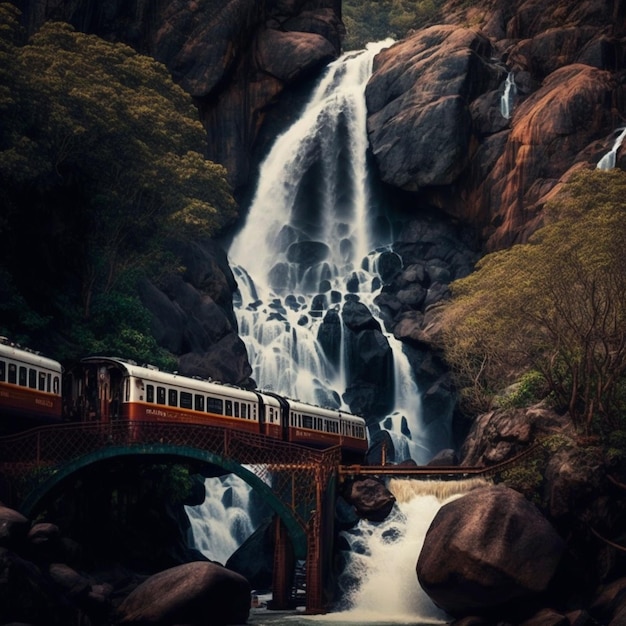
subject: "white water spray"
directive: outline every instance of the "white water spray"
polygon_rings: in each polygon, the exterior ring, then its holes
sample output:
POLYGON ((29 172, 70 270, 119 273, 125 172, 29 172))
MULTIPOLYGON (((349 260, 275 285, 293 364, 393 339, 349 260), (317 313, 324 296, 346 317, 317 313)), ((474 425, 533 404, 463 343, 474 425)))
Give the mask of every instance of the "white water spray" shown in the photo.
POLYGON ((246 483, 234 475, 229 475, 223 478, 209 478, 205 480, 206 497, 202 505, 185 507, 191 526, 193 537, 193 545, 209 559, 224 564, 232 554, 254 530, 249 514, 249 499, 250 489, 246 483))
POLYGON ((387 486, 396 498, 396 504, 390 516, 381 523, 372 523, 362 520, 354 530, 342 534, 351 546, 350 560, 342 578, 347 581, 348 586, 358 581, 348 599, 351 608, 341 614, 347 621, 363 623, 446 623, 450 618, 436 607, 421 588, 416 575, 416 564, 427 530, 440 507, 444 504, 463 495, 472 489, 488 484, 483 479, 458 481, 429 481, 392 479, 387 486))
POLYGON ((606 155, 604 155, 597 165, 597 169, 604 170, 609 170, 615 168, 616 162, 616 155, 623 142, 626 137, 626 127, 615 132, 618 133, 611 149, 606 155))

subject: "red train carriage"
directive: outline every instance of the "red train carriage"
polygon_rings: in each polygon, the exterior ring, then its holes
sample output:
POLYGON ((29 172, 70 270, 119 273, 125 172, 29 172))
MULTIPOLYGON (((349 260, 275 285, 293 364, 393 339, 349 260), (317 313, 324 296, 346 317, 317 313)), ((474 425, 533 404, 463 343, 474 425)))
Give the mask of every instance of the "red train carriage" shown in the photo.
POLYGON ((12 432, 18 428, 14 418, 21 419, 20 428, 62 421, 62 397, 61 384, 63 369, 59 362, 19 346, 2 337, 0 341, 0 432, 12 432))
POLYGON ((72 394, 77 418, 85 420, 96 420, 106 422, 117 419, 135 422, 182 422, 199 424, 225 426, 258 433, 261 408, 258 393, 205 380, 186 377, 116 358, 94 356, 82 359, 79 375, 75 375, 72 394))
POLYGON ((271 437, 315 448, 342 447, 344 458, 361 459, 367 449, 367 438, 364 420, 348 413, 314 406, 288 399, 274 393, 262 393, 215 382, 168 373, 117 358, 95 356, 82 359, 79 373, 74 375, 71 404, 75 419, 105 421, 118 419, 136 422, 180 422, 213 425, 261 433, 271 437))

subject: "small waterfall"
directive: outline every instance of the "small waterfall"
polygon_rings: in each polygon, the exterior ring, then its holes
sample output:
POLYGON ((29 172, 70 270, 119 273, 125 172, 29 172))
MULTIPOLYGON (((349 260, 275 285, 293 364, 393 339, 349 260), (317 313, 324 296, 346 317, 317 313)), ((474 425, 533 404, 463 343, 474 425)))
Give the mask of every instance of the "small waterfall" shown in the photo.
POLYGON ((249 503, 250 487, 235 475, 229 475, 223 478, 206 478, 205 483, 206 496, 202 505, 185 507, 191 525, 192 539, 194 547, 211 560, 224 564, 236 549, 251 535, 254 530, 249 512, 249 503))
POLYGON ((506 119, 510 119, 513 110, 514 102, 517 92, 517 88, 515 82, 513 73, 509 72, 506 79, 503 93, 500 102, 500 109, 502 116, 506 119))
POLYGON ((604 155, 597 165, 597 169, 604 170, 609 170, 615 168, 616 162, 616 156, 619 149, 626 136, 626 127, 615 131, 616 135, 618 133, 611 149, 606 155, 604 155))
POLYGON ((342 537, 350 547, 347 564, 339 580, 340 589, 346 594, 347 608, 339 614, 346 621, 362 623, 448 623, 449 617, 435 606, 419 585, 415 568, 425 535, 436 513, 443 504, 461 496, 472 489, 491 484, 483 479, 474 479, 458 481, 427 481, 404 479, 392 479, 387 486, 396 498, 396 505, 387 519, 379 523, 373 523, 361 520, 355 528, 342 533, 342 537))

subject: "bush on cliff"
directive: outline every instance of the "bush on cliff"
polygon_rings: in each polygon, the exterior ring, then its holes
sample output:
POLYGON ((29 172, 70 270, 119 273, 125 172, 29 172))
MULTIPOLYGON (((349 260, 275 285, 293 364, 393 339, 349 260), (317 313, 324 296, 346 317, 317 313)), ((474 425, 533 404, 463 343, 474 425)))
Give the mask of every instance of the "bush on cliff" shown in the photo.
POLYGON ((453 299, 446 311, 444 339, 446 358, 453 368, 457 383, 462 390, 466 408, 471 412, 488 409, 496 393, 517 380, 525 372, 533 370, 541 375, 552 400, 558 408, 568 412, 579 431, 588 435, 594 431, 606 432, 623 426, 626 403, 626 252, 623 243, 626 238, 626 172, 583 171, 570 181, 548 207, 546 223, 527 243, 483 257, 473 274, 452 284, 453 299))

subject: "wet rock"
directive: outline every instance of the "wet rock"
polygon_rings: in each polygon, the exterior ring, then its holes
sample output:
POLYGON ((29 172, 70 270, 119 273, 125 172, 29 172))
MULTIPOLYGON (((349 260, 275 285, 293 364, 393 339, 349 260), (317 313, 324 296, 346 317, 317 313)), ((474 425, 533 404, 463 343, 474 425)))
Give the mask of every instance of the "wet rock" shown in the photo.
POLYGON ((387 517, 393 508, 395 503, 395 498, 391 492, 379 481, 371 478, 357 479, 346 485, 343 491, 343 496, 347 502, 353 506, 358 516, 373 521, 382 521, 387 517))

